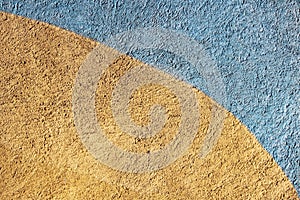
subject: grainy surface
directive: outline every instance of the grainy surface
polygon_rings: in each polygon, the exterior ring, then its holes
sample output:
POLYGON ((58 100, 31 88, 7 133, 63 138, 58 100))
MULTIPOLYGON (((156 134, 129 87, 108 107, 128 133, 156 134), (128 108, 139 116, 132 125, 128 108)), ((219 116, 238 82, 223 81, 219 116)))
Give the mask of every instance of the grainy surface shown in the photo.
MULTIPOLYGON (((4 13, 0 13, 0 56, 0 107, 1 111, 0 120, 0 149, 1 153, 0 164, 0 172, 1 176, 0 189, 1 199, 101 199, 245 199, 297 199, 297 193, 280 168, 249 131, 232 114, 228 113, 221 137, 211 153, 204 159, 199 159, 197 156, 210 120, 210 109, 213 102, 203 93, 196 90, 200 106, 201 120, 199 131, 192 145, 186 154, 171 165, 164 169, 151 173, 137 174, 118 172, 96 161, 87 151, 79 139, 74 124, 72 110, 72 89, 77 71, 89 52, 96 47, 97 43, 67 31, 42 23, 4 13)), ((118 134, 108 136, 124 149, 147 151, 149 147, 160 148, 152 146, 153 142, 157 145, 156 140, 152 141, 145 141, 135 144, 133 140, 117 140, 118 134), (143 146, 140 150, 139 145, 143 146)), ((109 69, 116 74, 125 72, 129 66, 134 67, 139 61, 123 55, 109 69)), ((101 102, 105 100, 101 94, 102 86, 100 81, 96 100, 98 117, 103 126, 111 126, 111 117, 108 112, 100 113, 101 102)), ((162 97, 158 96, 152 100, 163 98, 162 102, 170 103, 169 99, 174 99, 174 104, 170 104, 170 112, 177 114, 176 101, 172 95, 166 91, 162 97)), ((146 118, 134 112, 133 117, 137 122, 146 123, 146 118)), ((116 81, 117 76, 112 76, 108 75, 102 83, 110 83, 116 81)), ((147 88, 141 88, 141 94, 145 94, 146 90, 153 91, 162 89, 157 86, 147 88)), ((169 137, 156 138, 162 145, 169 141, 169 137)), ((132 110, 141 97, 136 93, 136 102, 132 101, 132 110)))
MULTIPOLYGON (((300 194, 300 154, 300 127, 299 122, 300 108, 300 89, 299 85, 300 79, 300 49, 299 33, 300 5, 298 0, 247 1, 231 0, 206 1, 202 0, 176 1, 169 0, 111 1, 103 0, 99 1, 89 0, 84 1, 74 0, 70 1, 60 0, 0 0, 0 10, 46 22, 96 40, 102 42, 118 33, 125 31, 131 31, 137 28, 154 27, 164 28, 177 31, 194 39, 203 46, 208 54, 216 63, 217 69, 222 75, 225 85, 228 103, 225 107, 246 125, 262 145, 272 156, 293 183, 296 189, 300 194)), ((205 83, 194 68, 188 65, 190 60, 179 59, 169 52, 157 50, 127 52, 146 63, 154 63, 154 67, 159 67, 172 74, 177 74, 188 82, 216 99, 207 89, 205 83)), ((122 40, 112 47, 123 46, 122 40)), ((156 37, 148 38, 155 41, 156 37)))

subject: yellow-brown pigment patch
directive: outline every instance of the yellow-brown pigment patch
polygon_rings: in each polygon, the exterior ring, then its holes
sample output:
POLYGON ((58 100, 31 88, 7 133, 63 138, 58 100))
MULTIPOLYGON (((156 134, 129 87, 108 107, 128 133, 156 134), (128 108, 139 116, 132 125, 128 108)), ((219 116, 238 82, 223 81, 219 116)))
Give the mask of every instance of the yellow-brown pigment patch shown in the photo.
MULTIPOLYGON (((221 136, 212 151, 203 160, 197 157, 210 120, 210 109, 213 102, 201 92, 196 90, 200 105, 201 117, 199 132, 187 153, 171 165, 161 170, 150 173, 138 174, 127 173, 116 171, 98 162, 86 150, 79 138, 74 125, 72 110, 72 89, 77 71, 88 53, 96 47, 97 43, 67 31, 42 23, 5 13, 0 13, 0 125, 0 178, 0 199, 7 199, 127 199, 284 199, 298 199, 294 188, 280 168, 249 131, 232 114, 228 113, 221 136)), ((136 110, 141 98, 148 93, 152 95, 153 91, 160 90, 168 96, 166 103, 172 116, 176 117, 179 112, 177 107, 176 98, 158 86, 154 85, 149 87, 142 88, 132 96, 137 100, 132 100, 129 110, 136 110)), ((116 143, 126 149, 144 151, 153 148, 159 148, 156 142, 163 145, 175 136, 166 131, 167 136, 140 143, 141 148, 130 140, 126 141, 121 140, 116 143)), ((116 78, 128 70, 127 66, 134 66, 135 60, 128 57, 123 57, 116 61, 110 69, 118 65, 119 69, 114 71, 120 74, 116 78)), ((131 112, 135 122, 143 124, 148 122, 144 112, 131 112)), ((98 118, 102 107, 99 102, 103 100, 98 92, 97 104, 98 118)), ((111 83, 115 78, 100 81, 98 91, 103 90, 101 83, 111 83)), ((160 99, 166 98, 159 95, 149 102, 149 106, 160 99)), ((175 130, 177 124, 170 126, 168 130, 175 130)), ((104 120, 102 126, 109 126, 104 120)), ((109 136, 114 143, 114 136, 109 136)), ((143 109, 147 110, 147 104, 143 109)))
POLYGON ((121 56, 103 75, 99 82, 99 86, 97 92, 97 98, 96 105, 99 122, 107 136, 113 143, 127 151, 140 152, 146 152, 160 149, 162 147, 175 136, 176 133, 179 126, 180 118, 180 106, 175 94, 168 89, 160 85, 154 84, 142 87, 135 91, 129 103, 129 108, 128 112, 131 114, 132 120, 142 127, 150 123, 149 116, 151 105, 158 104, 166 107, 168 118, 163 129, 153 137, 145 139, 136 138, 122 132, 116 123, 113 116, 111 108, 111 100, 114 87, 123 74, 127 71, 143 63, 127 56, 121 56))

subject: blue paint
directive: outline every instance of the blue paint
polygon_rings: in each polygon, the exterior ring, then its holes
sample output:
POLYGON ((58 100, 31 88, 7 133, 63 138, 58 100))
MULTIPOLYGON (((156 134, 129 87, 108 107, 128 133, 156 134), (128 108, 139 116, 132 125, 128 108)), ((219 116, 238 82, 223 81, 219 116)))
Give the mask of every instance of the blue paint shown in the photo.
MULTIPOLYGON (((299 39, 300 29, 299 2, 272 1, 246 2, 229 0, 211 3, 206 1, 177 1, 161 0, 140 2, 128 1, 100 1, 99 3, 89 0, 84 3, 77 1, 51 1, 42 0, 38 1, 0 0, 0 10, 47 22, 102 42, 108 37, 120 32, 140 27, 156 26, 170 29, 177 30, 195 39, 204 46, 206 51, 215 61, 226 83, 227 98, 229 103, 226 107, 248 127, 281 167, 293 183, 299 195, 300 185, 299 179, 300 169, 300 118, 300 43, 299 39)), ((128 52, 145 62, 156 62, 159 66, 158 59, 167 67, 160 67, 171 73, 176 74, 200 89, 206 91, 204 82, 198 74, 190 71, 187 63, 167 53, 154 52, 141 52, 128 52), (180 62, 179 67, 172 67, 172 62, 180 62)))

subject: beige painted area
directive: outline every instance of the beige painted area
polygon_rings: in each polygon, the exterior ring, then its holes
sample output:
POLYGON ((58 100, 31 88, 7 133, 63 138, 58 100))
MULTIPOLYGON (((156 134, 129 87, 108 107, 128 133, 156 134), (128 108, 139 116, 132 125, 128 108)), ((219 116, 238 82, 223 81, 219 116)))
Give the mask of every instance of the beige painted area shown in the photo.
MULTIPOLYGON (((192 145, 184 155, 166 168, 151 173, 135 174, 116 171, 95 160, 80 141, 74 123, 72 109, 72 90, 77 71, 89 52, 97 46, 96 42, 53 26, 0 12, 0 152, 0 199, 165 199, 297 199, 296 191, 280 168, 249 131, 231 113, 227 113, 223 131, 215 147, 203 160, 198 157, 210 120, 213 101, 201 92, 195 89, 199 103, 200 127, 192 145)), ((153 104, 159 103, 166 106, 169 116, 163 130, 151 139, 135 139, 121 132, 114 122, 109 105, 114 83, 130 69, 136 67, 140 62, 127 56, 120 56, 107 70, 98 85, 96 103, 97 117, 102 128, 107 131, 107 137, 118 146, 128 151, 145 152, 160 148, 172 139, 180 118, 180 108, 176 96, 167 88, 155 84, 142 87, 134 93, 129 105, 129 111, 134 122, 141 125, 149 124, 148 111, 153 104)))

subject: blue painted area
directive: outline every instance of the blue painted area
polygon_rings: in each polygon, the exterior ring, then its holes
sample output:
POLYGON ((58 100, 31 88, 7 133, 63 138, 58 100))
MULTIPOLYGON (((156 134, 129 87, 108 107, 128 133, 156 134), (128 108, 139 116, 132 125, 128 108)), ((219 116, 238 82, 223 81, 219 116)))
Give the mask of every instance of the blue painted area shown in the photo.
MULTIPOLYGON (((29 0, 25 1, 17 0, 0 0, 0 10, 47 22, 102 42, 110 36, 120 32, 141 27, 156 26, 176 30, 189 36, 202 44, 210 57, 215 60, 217 67, 224 78, 228 102, 227 108, 249 128, 282 168, 293 183, 299 195, 300 192, 300 182, 299 178, 300 170, 300 50, 300 25, 299 2, 273 1, 246 2, 229 0, 214 2, 192 0, 188 1, 155 0, 143 1, 94 1, 88 0, 83 3, 79 1, 49 1, 43 0, 37 1, 29 0)), ((156 52, 152 53, 140 51, 129 53, 146 62, 160 61, 166 64, 164 70, 178 75, 205 92, 202 78, 196 73, 191 73, 187 64, 167 53, 156 52), (179 67, 171 67, 173 62, 177 63, 179 67)))

